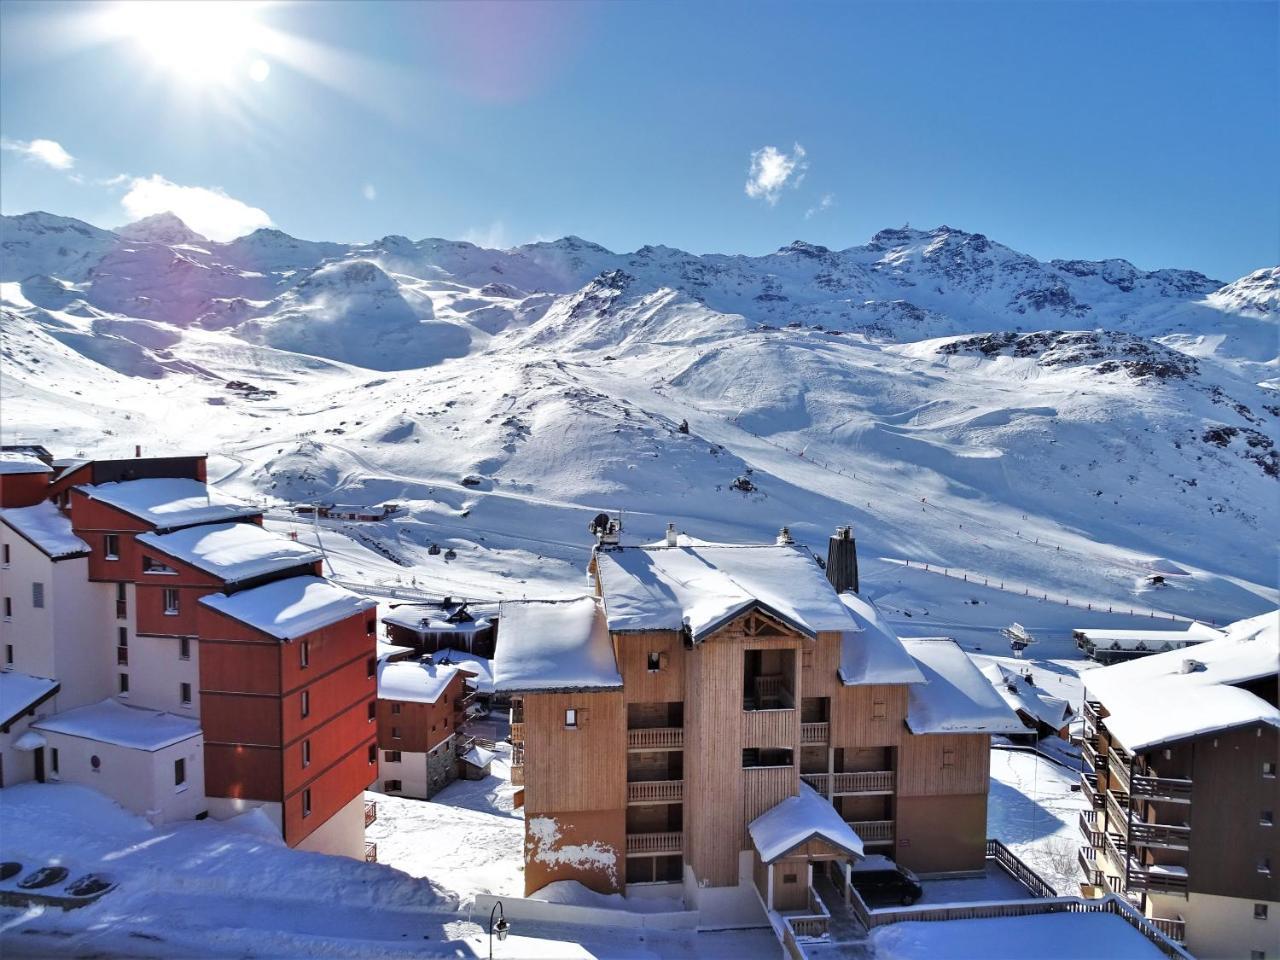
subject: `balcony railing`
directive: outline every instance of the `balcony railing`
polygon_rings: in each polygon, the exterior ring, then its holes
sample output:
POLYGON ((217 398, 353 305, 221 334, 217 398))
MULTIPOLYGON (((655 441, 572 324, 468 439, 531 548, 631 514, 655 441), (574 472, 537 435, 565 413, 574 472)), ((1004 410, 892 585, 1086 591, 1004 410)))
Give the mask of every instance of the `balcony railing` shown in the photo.
POLYGON ((117 665, 128 665, 129 661, 129 651, 127 646, 120 645, 122 646, 117 646, 117 665))
POLYGON ((1089 842, 1092 847, 1100 847, 1104 845, 1103 831, 1099 828, 1097 811, 1092 809, 1079 811, 1079 825, 1081 833, 1089 842))
POLYGON ((1117 787, 1122 791, 1126 793, 1130 792, 1130 776, 1131 772, 1129 760, 1113 747, 1108 750, 1107 756, 1106 767, 1109 787, 1117 787))
POLYGON ((509 722, 513 725, 524 722, 524 709, 522 703, 516 704, 513 703, 510 712, 509 722))
POLYGON ((1107 829, 1112 832, 1121 832, 1127 836, 1129 827, 1128 820, 1128 798, 1126 794, 1108 791, 1105 796, 1105 805, 1107 816, 1107 829))
POLYGON ((1148 918, 1150 923, 1158 930, 1170 939, 1177 943, 1185 943, 1186 927, 1185 921, 1181 919, 1152 918, 1148 918))
POLYGON ((657 727, 653 728, 628 729, 627 733, 628 749, 645 750, 683 749, 684 731, 682 727, 657 727))
POLYGON ((826 745, 829 741, 829 722, 812 722, 801 724, 801 745, 826 745))
POLYGON ((1085 736, 1082 741, 1081 746, 1082 756, 1093 772, 1097 773, 1106 769, 1105 754, 1100 755, 1098 751, 1098 743, 1096 737, 1085 736))
POLYGON ((524 722, 513 722, 510 726, 510 737, 513 743, 518 742, 523 742, 525 739, 524 722))
MULTIPOLYGON (((786 914, 781 918, 794 939, 823 939, 829 931, 830 914, 813 888, 808 887, 808 914, 786 914)), ((799 954, 804 955, 803 950, 798 950, 799 954)))
POLYGON ((1081 868, 1085 883, 1097 887, 1103 886, 1103 875, 1097 864, 1095 852, 1092 847, 1080 847, 1078 854, 1078 860, 1081 868))
POLYGON ((831 774, 823 773, 802 774, 800 778, 820 793, 836 796, 891 794, 895 789, 894 783, 895 777, 894 771, 883 771, 845 772, 831 774))
POLYGON ((510 768, 510 781, 512 785, 519 786, 523 785, 525 781, 524 774, 524 766, 522 762, 518 764, 513 762, 510 768))
POLYGON ((377 847, 376 843, 365 841, 365 853, 364 858, 367 863, 377 863, 377 847))
POLYGON ((1185 826, 1140 822, 1135 821, 1131 825, 1129 835, 1131 845, 1148 847, 1184 850, 1189 850, 1190 828, 1185 826))
POLYGON ((877 820, 875 821, 847 821, 849 825, 866 844, 893 843, 894 820, 877 820))
POLYGON ((628 783, 628 803, 633 804, 651 804, 681 802, 683 797, 683 780, 663 780, 661 781, 637 781, 628 783))
POLYGON ((366 801, 364 805, 364 822, 366 828, 372 825, 377 819, 377 805, 376 801, 366 801))
POLYGON ((1097 775, 1093 773, 1081 772, 1081 792, 1086 797, 1093 808, 1098 809, 1102 807, 1103 800, 1098 790, 1097 775))
POLYGON ((639 855, 657 855, 680 854, 682 850, 682 832, 672 832, 628 834, 626 838, 628 856, 639 855))
POLYGON ((1163 778, 1134 774, 1131 779, 1131 793, 1135 796, 1151 799, 1185 803, 1190 803, 1192 795, 1192 781, 1188 779, 1163 778))
POLYGON ((1160 869, 1157 865, 1144 867, 1130 866, 1128 884, 1130 890, 1144 890, 1149 892, 1180 893, 1185 894, 1188 888, 1188 878, 1185 868, 1177 867, 1160 869))
POLYGON ((796 710, 789 708, 777 709, 745 709, 741 715, 741 742, 744 747, 793 749, 796 745, 796 710))

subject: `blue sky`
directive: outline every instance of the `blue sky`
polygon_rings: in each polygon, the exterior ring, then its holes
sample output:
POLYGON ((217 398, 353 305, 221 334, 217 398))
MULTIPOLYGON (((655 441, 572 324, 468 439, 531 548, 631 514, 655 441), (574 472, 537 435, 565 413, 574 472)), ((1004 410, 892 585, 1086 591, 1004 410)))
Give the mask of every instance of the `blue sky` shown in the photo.
POLYGON ((1225 280, 1280 260, 1279 6, 1274 3, 1108 3, 674 4, 290 4, 162 12, 153 5, 0 4, 0 205, 7 214, 42 208, 111 227, 165 205, 180 206, 211 231, 233 232, 269 221, 289 233, 313 239, 366 240, 389 234, 462 238, 503 246, 573 233, 622 251, 659 243, 696 251, 764 253, 799 238, 835 247, 854 246, 884 226, 948 224, 988 235, 1039 257, 1126 257, 1142 267, 1188 266, 1225 280))

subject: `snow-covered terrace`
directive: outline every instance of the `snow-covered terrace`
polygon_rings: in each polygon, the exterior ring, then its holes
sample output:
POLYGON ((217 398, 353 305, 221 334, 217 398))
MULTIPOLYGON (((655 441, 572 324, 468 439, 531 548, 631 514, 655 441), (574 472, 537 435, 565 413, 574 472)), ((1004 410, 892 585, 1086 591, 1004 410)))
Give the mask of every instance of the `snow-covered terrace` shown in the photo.
POLYGON ((278 571, 319 561, 323 556, 318 550, 269 532, 254 523, 233 522, 191 527, 164 534, 147 533, 137 536, 138 542, 157 549, 174 558, 218 577, 228 583, 235 583, 278 571))
POLYGON ((501 604, 500 617, 502 636, 493 663, 494 688, 497 692, 512 693, 621 689, 622 679, 617 668, 611 640, 600 603, 593 597, 565 601, 509 601, 501 604))
POLYGON ((598 552, 596 559, 609 631, 681 630, 687 621, 695 641, 701 640, 756 604, 810 637, 821 631, 846 631, 855 629, 853 620, 810 553, 802 547, 779 545, 715 545, 686 541, 684 546, 625 547, 598 552))
POLYGON ((129 706, 110 698, 100 702, 65 711, 33 723, 31 727, 48 733, 56 733, 129 748, 153 752, 200 735, 201 727, 197 720, 153 709, 129 706))
POLYGON ((46 501, 32 506, 0 510, 0 520, 52 559, 59 560, 89 555, 90 546, 73 533, 70 519, 51 502, 46 501))
POLYGON ((229 617, 281 640, 291 640, 376 607, 375 601, 359 596, 322 578, 313 576, 299 576, 280 580, 230 595, 214 594, 200 598, 201 603, 229 617))
POLYGON ((914 734, 951 733, 1014 734, 1023 732, 1025 727, 967 655, 953 640, 904 640, 903 644, 920 669, 925 682, 909 686, 907 725, 914 734))
POLYGON ((60 687, 59 680, 34 676, 9 669, 0 671, 0 728, 6 727, 19 717, 56 693, 60 687))
POLYGON ((226 495, 204 483, 189 478, 147 478, 135 480, 78 486, 77 490, 92 499, 100 501, 147 522, 160 531, 205 523, 211 523, 262 514, 262 509, 226 495))
POLYGON ((1258 723, 1280 728, 1280 709, 1237 685, 1276 676, 1280 669, 1280 610, 1232 624, 1221 638, 1198 644, 1194 649, 1169 651, 1121 664, 1089 670, 1083 676, 1088 698, 1100 700, 1107 710, 1106 723, 1109 733, 1129 750, 1135 752, 1197 736, 1258 723))
POLYGON ((379 663, 377 671, 378 695, 380 699, 432 704, 436 703, 452 681, 459 673, 459 668, 450 666, 439 666, 424 661, 405 660, 379 663))

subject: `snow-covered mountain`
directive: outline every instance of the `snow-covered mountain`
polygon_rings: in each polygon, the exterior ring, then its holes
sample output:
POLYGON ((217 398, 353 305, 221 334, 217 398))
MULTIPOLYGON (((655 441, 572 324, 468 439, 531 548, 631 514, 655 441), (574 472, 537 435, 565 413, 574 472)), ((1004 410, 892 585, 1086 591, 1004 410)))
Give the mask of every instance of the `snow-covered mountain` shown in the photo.
POLYGON ((112 232, 46 213, 4 218, 0 235, 5 428, 56 447, 95 450, 197 445, 236 456, 228 485, 278 498, 403 499, 411 509, 386 550, 414 559, 418 540, 450 537, 483 549, 574 558, 587 511, 621 507, 636 536, 656 535, 668 519, 708 536, 761 537, 783 523, 817 545, 835 523, 853 521, 873 555, 938 563, 1110 603, 1136 602, 1186 614, 1226 617, 1254 613, 1276 598, 1272 533, 1280 483, 1280 395, 1275 389, 1280 269, 1265 269, 1226 284, 1187 270, 1141 271, 1124 261, 1039 261, 979 235, 950 228, 881 230, 868 244, 838 251, 798 242, 766 256, 695 255, 660 246, 620 255, 575 237, 497 251, 447 240, 389 237, 367 244, 312 243, 266 229, 228 243, 211 243, 167 213, 112 232), (1187 570, 1153 596, 1145 579, 1153 564, 1187 570))

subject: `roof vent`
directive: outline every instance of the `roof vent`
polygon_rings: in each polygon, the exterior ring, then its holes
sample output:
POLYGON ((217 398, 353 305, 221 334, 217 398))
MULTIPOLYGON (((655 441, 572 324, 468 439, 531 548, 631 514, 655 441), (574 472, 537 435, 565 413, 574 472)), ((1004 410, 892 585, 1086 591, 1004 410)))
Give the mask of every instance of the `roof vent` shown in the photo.
POLYGON ((787 546, 794 545, 795 542, 787 526, 781 527, 776 540, 777 545, 787 546))
POLYGON ((1182 659, 1181 670, 1181 674, 1190 674, 1205 669, 1205 665, 1200 661, 1190 658, 1182 659))
POLYGON ((677 546, 678 538, 675 522, 668 522, 666 529, 666 545, 669 547, 677 546))

